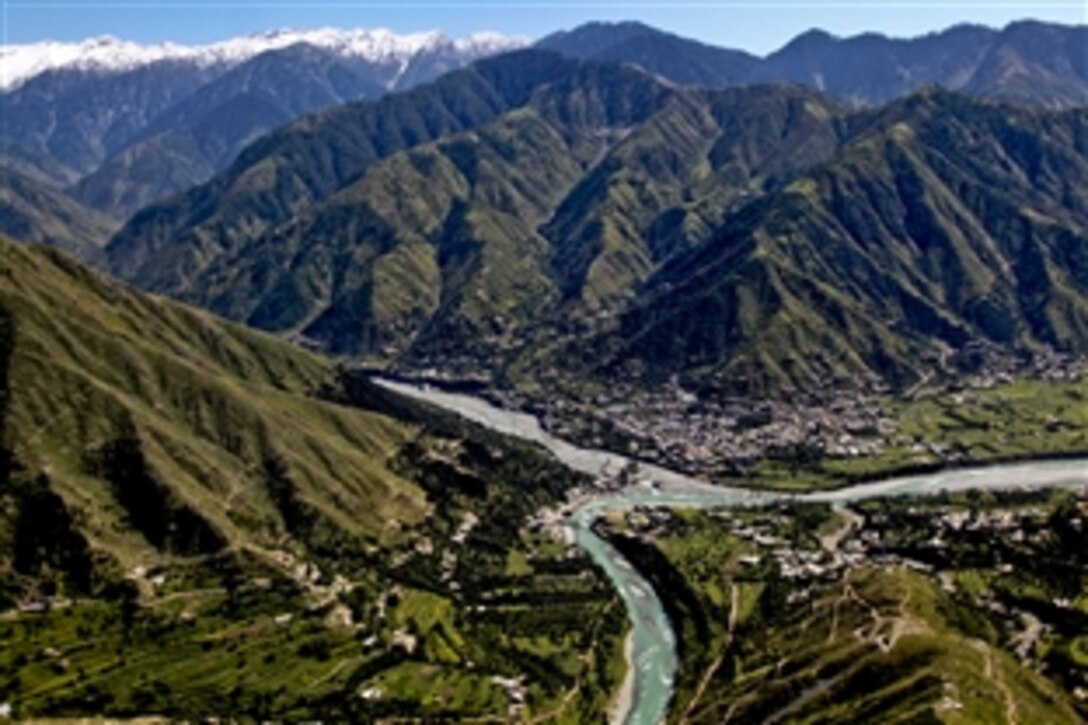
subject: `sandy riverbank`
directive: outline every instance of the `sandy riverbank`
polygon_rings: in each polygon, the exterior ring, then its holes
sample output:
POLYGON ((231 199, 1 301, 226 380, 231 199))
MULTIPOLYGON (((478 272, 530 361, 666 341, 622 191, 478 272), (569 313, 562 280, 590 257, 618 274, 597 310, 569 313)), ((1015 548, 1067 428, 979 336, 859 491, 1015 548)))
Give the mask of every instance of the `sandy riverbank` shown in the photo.
POLYGON ((609 708, 609 722, 613 725, 624 725, 631 711, 634 698, 636 665, 634 655, 634 634, 630 631, 625 640, 624 650, 627 667, 623 683, 614 696, 609 708))

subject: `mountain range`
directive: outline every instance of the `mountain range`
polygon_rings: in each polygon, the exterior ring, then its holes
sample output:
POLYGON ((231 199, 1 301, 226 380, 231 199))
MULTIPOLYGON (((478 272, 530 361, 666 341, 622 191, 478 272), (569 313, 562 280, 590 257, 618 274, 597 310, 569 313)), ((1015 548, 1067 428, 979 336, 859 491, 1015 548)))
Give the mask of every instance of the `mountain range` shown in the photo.
MULTIPOLYGON (((436 32, 399 36, 385 30, 279 30, 205 46, 140 45, 107 37, 76 43, 49 42, 0 47, 5 70, 0 95, 5 122, 0 134, 0 157, 6 165, 41 177, 100 212, 122 220, 144 206, 207 179, 228 166, 245 146, 270 130, 322 108, 404 90, 480 58, 528 44, 528 39, 482 32, 456 41, 436 32)), ((766 57, 704 44, 636 23, 593 23, 543 38, 536 45, 575 58, 634 64, 678 84, 717 87, 776 82, 798 83, 861 103, 882 103, 929 84, 1013 102, 1055 107, 1088 103, 1088 62, 1083 51, 1088 42, 1084 28, 1021 21, 1000 30, 965 25, 914 39, 897 39, 871 34, 839 39, 819 30, 805 33, 766 57)))
POLYGON ((872 376, 902 387, 936 369, 946 354, 977 343, 1027 353, 1045 346, 1083 354, 1088 348, 1088 200, 1088 111, 1035 112, 981 102, 933 89, 849 119, 855 130, 833 157, 730 217, 702 246, 667 260, 654 274, 603 347, 611 365, 643 364, 664 374, 681 370, 696 378, 756 393, 782 386, 806 389, 872 376))
POLYGON ((886 102, 929 84, 974 95, 1024 104, 1056 107, 1088 103, 1088 28, 1021 20, 998 30, 982 26, 961 25, 915 38, 892 38, 871 32, 842 39, 819 29, 803 33, 766 57, 704 44, 638 23, 593 23, 543 38, 536 45, 579 58, 637 64, 652 73, 682 84, 718 86, 774 82, 795 82, 846 99, 872 104, 886 102))
POLYGON ((688 374, 755 391, 810 386, 819 380, 872 378, 899 385, 921 377, 928 362, 974 341, 1025 352, 1041 346, 1084 350, 1088 293, 1084 265, 1085 111, 1015 107, 930 88, 877 108, 861 108, 801 87, 759 85, 717 90, 676 86, 631 65, 572 60, 537 49, 486 60, 412 92, 311 117, 270 135, 211 183, 143 211, 115 235, 107 250, 111 270, 143 287, 169 294, 261 328, 296 336, 332 353, 419 368, 490 370, 513 377, 566 368, 579 376, 688 374))
MULTIPOLYGON (((310 113, 298 87, 326 101, 337 93, 332 67, 345 58, 317 45, 289 45, 237 63, 159 114, 125 151, 68 188, 74 202, 50 201, 45 172, 19 165, 11 193, 22 211, 7 231, 29 239, 51 238, 142 288, 172 296, 333 354, 408 369, 442 368, 452 373, 486 372, 514 384, 557 374, 577 379, 659 379, 679 373, 697 382, 763 394, 833 380, 907 386, 966 346, 981 345, 1007 356, 1051 348, 1082 352, 1086 344, 1085 205, 1084 66, 1075 48, 1087 29, 1023 22, 998 31, 966 25, 906 42, 871 35, 845 39, 809 32, 766 58, 704 45, 635 23, 593 24, 544 38, 535 47, 489 57, 412 89, 310 113), (120 202, 137 210, 104 248, 95 243, 110 222, 77 211, 120 202), (70 210, 48 230, 28 199, 70 210), (143 203, 223 165, 211 179, 149 206, 143 203), (236 152, 254 128, 302 114, 236 152)), ((127 93, 130 74, 155 74, 166 58, 99 77, 127 93)), ((51 76, 47 73, 24 81, 16 94, 51 76)))
POLYGON ((272 129, 309 112, 353 100, 373 98, 429 80, 483 56, 520 46, 527 40, 484 33, 455 41, 437 32, 402 36, 383 31, 325 29, 316 31, 276 31, 201 47, 136 45, 105 37, 74 44, 42 43, 0 49, 7 75, 0 100, 5 120, 0 138, 0 157, 8 164, 38 172, 79 200, 121 219, 145 204, 204 180, 230 163, 244 146, 272 129))

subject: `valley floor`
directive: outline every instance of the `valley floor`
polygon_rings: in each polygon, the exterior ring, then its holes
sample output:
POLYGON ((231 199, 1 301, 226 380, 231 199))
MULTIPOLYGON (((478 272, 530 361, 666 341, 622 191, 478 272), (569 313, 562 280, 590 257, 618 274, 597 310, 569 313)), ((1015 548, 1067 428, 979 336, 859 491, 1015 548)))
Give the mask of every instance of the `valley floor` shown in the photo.
POLYGON ((923 382, 904 394, 893 395, 886 391, 827 392, 779 399, 724 398, 691 392, 674 382, 652 391, 617 383, 606 389, 593 388, 580 393, 549 396, 502 390, 487 393, 500 407, 524 409, 538 416, 549 433, 584 447, 606 449, 693 476, 733 486, 801 491, 832 488, 867 480, 951 467, 1088 453, 1088 360, 1065 355, 1040 353, 1032 362, 985 366, 974 374, 923 382))

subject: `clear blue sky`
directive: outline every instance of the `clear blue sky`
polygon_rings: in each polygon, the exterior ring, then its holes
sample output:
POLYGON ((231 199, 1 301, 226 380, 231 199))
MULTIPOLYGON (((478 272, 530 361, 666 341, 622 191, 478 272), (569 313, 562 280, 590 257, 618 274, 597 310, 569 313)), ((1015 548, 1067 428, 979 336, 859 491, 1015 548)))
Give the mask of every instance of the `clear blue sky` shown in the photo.
POLYGON ((386 27, 401 33, 439 28, 454 36, 487 29, 536 37, 591 20, 636 19, 705 42, 764 53, 776 48, 798 33, 816 26, 843 36, 871 30, 895 36, 911 36, 963 22, 998 26, 1027 17, 1071 24, 1088 23, 1086 0, 866 0, 692 0, 668 1, 564 0, 405 0, 318 0, 311 2, 296 0, 3 0, 0 32, 5 42, 15 43, 49 39, 74 40, 105 33, 142 42, 170 40, 186 43, 202 43, 279 27, 357 26, 386 27))

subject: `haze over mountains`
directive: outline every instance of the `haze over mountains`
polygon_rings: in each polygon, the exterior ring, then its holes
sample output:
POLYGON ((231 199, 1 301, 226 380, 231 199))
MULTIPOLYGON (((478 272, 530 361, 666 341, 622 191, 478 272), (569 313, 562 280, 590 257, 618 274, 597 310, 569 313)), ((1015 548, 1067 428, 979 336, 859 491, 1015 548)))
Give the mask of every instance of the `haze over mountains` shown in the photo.
POLYGON ((10 168, 4 168, 0 173, 0 231, 22 241, 52 245, 88 262, 100 262, 104 259, 103 248, 117 226, 117 222, 83 205, 49 183, 10 168))
POLYGON ((961 25, 915 38, 902 39, 869 33, 843 39, 817 29, 798 36, 778 50, 762 58, 745 52, 709 46, 637 23, 591 24, 543 38, 537 45, 579 58, 636 63, 651 72, 683 84, 720 86, 767 82, 796 82, 840 97, 868 103, 882 103, 928 84, 975 95, 1034 105, 1053 106, 1076 105, 1088 102, 1088 30, 1083 26, 1063 26, 1025 20, 998 30, 981 26, 961 25))

